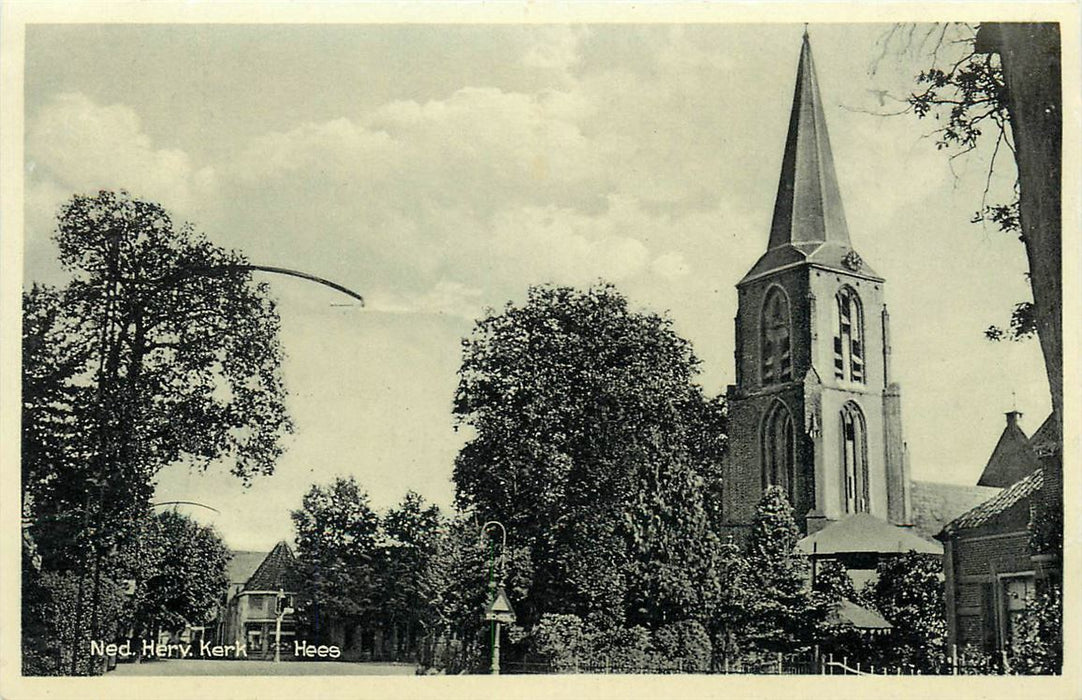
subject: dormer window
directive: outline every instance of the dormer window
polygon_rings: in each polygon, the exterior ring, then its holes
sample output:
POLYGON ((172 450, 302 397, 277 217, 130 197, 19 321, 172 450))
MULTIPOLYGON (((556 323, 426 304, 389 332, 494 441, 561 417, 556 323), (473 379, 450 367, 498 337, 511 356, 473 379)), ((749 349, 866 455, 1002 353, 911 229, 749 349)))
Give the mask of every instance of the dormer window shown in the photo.
POLYGON ((834 375, 837 380, 865 383, 866 377, 864 358, 863 318, 859 297, 851 287, 843 286, 837 294, 834 321, 834 375))
POLYGON ((761 321, 761 369, 762 385, 768 385, 791 381, 793 376, 791 349, 791 320, 788 300, 784 292, 778 287, 772 287, 767 294, 763 309, 761 321))

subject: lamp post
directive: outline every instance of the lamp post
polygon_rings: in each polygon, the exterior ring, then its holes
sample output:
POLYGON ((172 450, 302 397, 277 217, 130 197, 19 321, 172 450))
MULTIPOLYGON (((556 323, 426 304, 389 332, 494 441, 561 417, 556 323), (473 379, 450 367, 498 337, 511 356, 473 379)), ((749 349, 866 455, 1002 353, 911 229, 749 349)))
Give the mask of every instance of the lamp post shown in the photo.
POLYGON ((503 578, 505 574, 506 548, 507 533, 505 527, 498 521, 488 521, 481 526, 481 536, 484 540, 487 531, 490 526, 498 526, 502 533, 502 540, 498 568, 496 564, 496 558, 493 554, 489 577, 490 600, 481 618, 492 623, 491 665, 490 670, 492 675, 500 675, 500 637, 502 624, 514 622, 515 614, 506 595, 503 585, 503 578))

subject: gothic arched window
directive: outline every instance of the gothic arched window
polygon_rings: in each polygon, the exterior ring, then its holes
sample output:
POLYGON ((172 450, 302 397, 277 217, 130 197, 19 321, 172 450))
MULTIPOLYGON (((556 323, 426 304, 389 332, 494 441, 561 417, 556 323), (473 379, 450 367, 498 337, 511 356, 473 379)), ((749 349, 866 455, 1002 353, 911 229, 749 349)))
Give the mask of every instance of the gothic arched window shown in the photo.
POLYGON ((867 440, 865 420, 859 407, 853 402, 848 402, 842 407, 841 415, 842 459, 844 479, 844 500, 846 513, 856 513, 869 512, 869 478, 867 456, 867 440))
POLYGON ((837 292, 834 319, 834 374, 837 379, 862 383, 866 380, 864 357, 863 315, 859 297, 851 287, 844 286, 837 292))
POLYGON ((795 439, 792 415, 787 407, 781 401, 775 401, 764 421, 762 433, 763 481, 764 486, 775 485, 783 489, 794 506, 795 484, 796 479, 795 468, 795 439))
POLYGON ((764 302, 761 320, 761 366, 762 384, 768 385, 792 380, 793 375, 791 353, 791 320, 788 299, 782 290, 775 286, 770 289, 764 302))

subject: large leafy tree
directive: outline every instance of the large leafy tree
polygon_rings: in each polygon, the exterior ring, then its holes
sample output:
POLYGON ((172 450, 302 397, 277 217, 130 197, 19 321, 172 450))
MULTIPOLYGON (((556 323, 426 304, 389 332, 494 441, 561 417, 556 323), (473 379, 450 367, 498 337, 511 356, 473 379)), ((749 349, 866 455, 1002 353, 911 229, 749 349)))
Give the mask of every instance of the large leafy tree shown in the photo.
POLYGON ((393 636, 401 649, 414 650, 416 640, 424 634, 426 623, 425 609, 428 603, 422 590, 422 579, 425 569, 437 549, 441 519, 438 506, 427 504, 419 494, 409 491, 398 506, 389 510, 382 519, 382 531, 386 538, 385 545, 379 552, 380 570, 379 617, 385 627, 393 632, 393 636))
POLYGON ((498 519, 506 525, 511 543, 528 548, 534 574, 525 600, 519 601, 519 620, 529 625, 545 613, 573 613, 603 627, 627 623, 654 626, 682 618, 687 610, 708 610, 707 600, 717 589, 712 567, 719 541, 709 527, 707 491, 716 478, 724 439, 721 404, 707 399, 695 383, 699 363, 688 342, 674 332, 669 318, 631 310, 627 300, 610 285, 600 284, 584 291, 556 286, 532 286, 523 305, 510 304, 478 321, 471 336, 463 341, 463 358, 454 409, 459 424, 474 434, 455 460, 456 503, 484 519, 498 519))
POLYGON ((215 530, 179 513, 167 511, 151 517, 134 548, 126 552, 130 578, 137 582, 132 619, 137 637, 154 628, 176 630, 188 625, 203 625, 212 621, 218 612, 228 586, 227 567, 231 553, 215 530))
POLYGON ((188 225, 176 225, 161 206, 106 191, 93 197, 76 196, 61 209, 55 238, 62 262, 73 278, 62 290, 35 285, 25 296, 24 384, 30 391, 24 401, 24 480, 34 516, 89 517, 96 526, 98 546, 112 544, 108 539, 132 530, 131 523, 145 510, 154 474, 167 464, 186 459, 201 467, 222 459, 240 479, 273 472, 282 436, 290 430, 280 372, 279 319, 264 284, 253 283, 242 255, 213 245, 188 225))
POLYGON ((313 641, 329 641, 332 624, 339 624, 347 628, 373 622, 380 602, 379 567, 376 549, 380 532, 380 517, 370 506, 367 494, 352 476, 347 478, 340 477, 328 486, 313 485, 303 497, 301 507, 291 513, 296 535, 298 571, 302 584, 297 603, 297 614, 302 623, 306 625, 313 641))
POLYGON ((116 565, 112 553, 130 544, 146 518, 155 473, 168 464, 186 460, 198 469, 222 461, 241 479, 272 473, 284 435, 292 429, 284 408, 278 314, 264 284, 253 283, 244 255, 214 245, 187 224, 176 224, 161 206, 120 193, 102 192, 94 196, 77 195, 61 208, 55 235, 60 261, 72 278, 59 289, 36 284, 24 293, 23 446, 24 513, 31 537, 39 546, 45 571, 79 571, 75 629, 101 636, 102 585, 116 565), (89 607, 93 630, 84 629, 84 610, 89 607), (87 576, 95 582, 87 596, 87 576))

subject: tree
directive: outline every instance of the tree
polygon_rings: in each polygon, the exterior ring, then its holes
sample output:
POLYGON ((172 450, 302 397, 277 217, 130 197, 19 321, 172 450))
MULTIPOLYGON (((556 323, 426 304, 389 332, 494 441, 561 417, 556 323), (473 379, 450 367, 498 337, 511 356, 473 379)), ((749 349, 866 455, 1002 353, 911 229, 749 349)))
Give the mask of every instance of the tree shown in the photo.
POLYGON ((378 514, 370 507, 368 497, 354 478, 337 477, 329 486, 313 485, 302 499, 301 507, 291 513, 296 535, 298 565, 302 586, 297 603, 297 616, 310 632, 312 640, 318 643, 331 640, 335 625, 348 629, 371 621, 377 612, 379 575, 376 548, 380 524, 378 514))
POLYGON ((227 568, 231 553, 215 530, 179 513, 166 511, 149 518, 136 546, 126 553, 127 575, 138 583, 132 616, 137 638, 154 629, 179 630, 186 625, 199 626, 211 622, 219 611, 228 587, 227 568))
POLYGON ((717 566, 719 590, 707 627, 710 634, 716 665, 726 669, 729 663, 739 658, 742 647, 746 640, 752 584, 747 560, 736 545, 731 534, 721 548, 717 566))
POLYGON ((710 572, 719 541, 711 529, 704 492, 715 477, 724 443, 720 402, 707 400, 694 382, 699 364, 688 342, 674 333, 670 319, 629 309, 628 301, 611 285, 599 284, 585 291, 553 286, 530 287, 526 302, 488 313, 465 341, 454 410, 458 424, 475 432, 455 461, 456 504, 483 519, 496 519, 507 525, 509 542, 528 548, 535 574, 528 593, 519 605, 519 618, 527 627, 546 613, 576 614, 601 628, 631 623, 653 626, 684 618, 683 610, 708 607, 703 599, 717 589, 710 572))
POLYGON ((910 96, 909 102, 918 118, 934 115, 945 123, 936 146, 966 152, 974 149, 990 124, 994 142, 991 169, 1002 144, 1006 144, 1014 155, 1018 176, 1016 201, 989 206, 984 202, 975 219, 991 221, 1004 230, 1017 233, 1026 250, 1033 302, 1016 305, 1009 332, 989 328, 989 337, 1024 337, 1037 331, 1043 352, 1055 413, 1062 416, 1061 214, 1060 210, 1062 121, 1060 26, 1054 23, 984 23, 977 26, 955 25, 962 31, 955 44, 962 47, 962 55, 946 69, 933 65, 916 78, 923 87, 910 96))
POLYGON ((216 460, 229 463, 231 471, 243 480, 272 472, 281 449, 279 440, 292 429, 284 408, 277 312, 264 284, 253 284, 242 254, 214 246, 188 224, 176 226, 161 206, 110 191, 91 196, 77 195, 61 208, 55 237, 61 262, 73 277, 61 290, 35 285, 24 295, 24 347, 23 460, 24 508, 32 538, 39 543, 47 571, 80 570, 75 628, 82 628, 87 576, 94 580, 90 600, 92 634, 99 637, 101 585, 113 565, 110 553, 130 544, 147 510, 155 474, 166 465, 185 460, 203 469, 216 460))
POLYGON ((437 548, 441 518, 439 507, 427 504, 419 494, 409 491, 399 505, 389 511, 382 519, 382 530, 388 541, 378 554, 380 578, 379 607, 378 615, 383 625, 392 632, 393 639, 408 650, 413 650, 418 636, 423 634, 426 622, 425 609, 427 602, 421 588, 424 571, 437 548))
MULTIPOLYGON (((490 538, 481 538, 481 522, 473 515, 459 513, 443 522, 434 552, 428 561, 419 582, 420 595, 427 603, 425 614, 428 648, 422 663, 451 673, 477 670, 488 663, 491 623, 482 622, 481 615, 491 598, 498 573, 498 545, 490 538)), ((527 594, 534 578, 533 566, 528 548, 509 544, 506 556, 505 590, 517 611, 527 594)), ((508 636, 516 644, 522 641, 522 628, 512 625, 508 630, 508 636)))
POLYGON ((753 518, 746 554, 750 573, 751 593, 748 632, 749 639, 758 649, 776 652, 792 652, 809 648, 815 641, 826 616, 827 608, 825 601, 811 591, 808 560, 795 549, 799 534, 791 508, 783 490, 777 486, 769 486, 764 491, 753 518))
POLYGON ((881 560, 877 568, 877 577, 869 592, 869 597, 876 610, 894 627, 890 637, 884 640, 880 653, 885 664, 915 666, 925 672, 938 672, 945 658, 946 626, 941 557, 918 554, 912 551, 906 554, 881 560))

